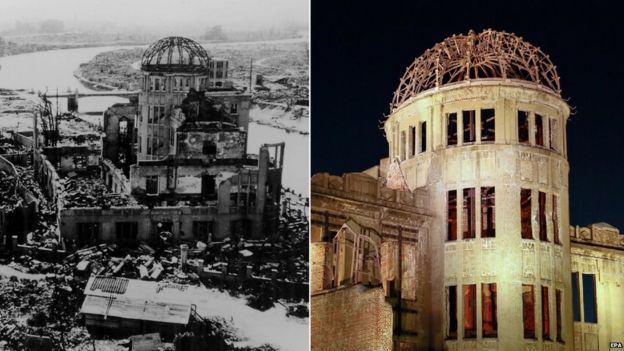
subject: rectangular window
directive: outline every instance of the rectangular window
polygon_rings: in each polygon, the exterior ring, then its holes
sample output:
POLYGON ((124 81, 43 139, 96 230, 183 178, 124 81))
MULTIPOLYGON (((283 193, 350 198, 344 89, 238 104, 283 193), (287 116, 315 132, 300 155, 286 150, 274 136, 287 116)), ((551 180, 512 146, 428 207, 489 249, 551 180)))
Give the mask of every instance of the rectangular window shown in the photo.
POLYGON ((205 243, 209 243, 211 238, 210 237, 213 231, 214 221, 193 221, 193 236, 194 240, 201 241, 205 243))
POLYGON ((548 242, 548 238, 547 231, 545 208, 546 204, 546 194, 543 192, 539 192, 538 204, 538 208, 539 234, 540 240, 543 241, 548 242))
POLYGON ((410 126, 409 130, 410 132, 410 137, 409 135, 410 141, 410 156, 414 156, 416 153, 416 127, 414 126, 410 126))
POLYGON ((571 272, 572 285, 572 294, 573 316, 573 320, 577 322, 581 322, 580 311, 580 293, 578 272, 571 272))
POLYGON ((523 239, 533 239, 532 231, 531 208, 531 189, 521 189, 520 203, 521 209, 521 235, 523 239))
POLYGON ((473 188, 463 189, 463 239, 468 239, 475 238, 475 189, 473 188))
POLYGON ((597 308, 596 299, 595 274, 588 274, 582 273, 583 297, 583 301, 584 323, 597 323, 597 308))
POLYGON ((529 123, 528 112, 519 110, 518 113, 518 139, 519 143, 529 143, 529 123))
POLYGON ((471 143, 475 141, 476 137, 476 129, 475 110, 468 110, 466 111, 462 111, 463 125, 463 143, 471 143))
POLYGON ((497 337, 497 311, 496 288, 496 283, 490 283, 488 284, 482 284, 482 309, 483 337, 497 337))
POLYGON ((231 104, 230 111, 231 114, 237 114, 238 112, 238 108, 237 104, 231 104))
POLYGON ((448 208, 447 219, 448 224, 447 231, 447 241, 453 241, 457 239, 457 190, 449 190, 447 197, 447 210, 448 208))
POLYGON ((447 304, 447 318, 448 324, 447 329, 447 339, 457 339, 458 324, 457 315, 457 286, 449 286, 446 288, 447 304))
POLYGON ((558 122, 556 118, 552 118, 551 120, 550 118, 550 148, 555 151, 559 150, 558 144, 559 146, 558 139, 558 122))
POLYGON ((562 307, 563 309, 562 300, 562 291, 558 289, 555 290, 556 306, 555 304, 556 310, 556 325, 557 341, 560 342, 564 342, 562 332, 563 328, 562 327, 562 307))
POLYGON ((481 237, 495 237, 495 187, 481 187, 481 237))
POLYGON ((159 78, 155 78, 155 89, 156 91, 160 91, 161 87, 160 83, 160 79, 159 78))
POLYGON ((550 319, 549 300, 548 287, 542 285, 541 289, 542 315, 542 340, 551 340, 550 335, 550 319))
POLYGON ((141 153, 142 151, 142 138, 139 134, 138 139, 138 153, 141 153))
POLYGON ((458 141, 457 120, 457 113, 448 113, 447 116, 447 145, 451 146, 453 145, 457 145, 458 141))
POLYGON ((426 152, 427 148, 427 139, 426 122, 421 122, 420 125, 420 152, 426 152))
POLYGON ((524 338, 535 339, 535 318, 534 285, 528 285, 522 284, 523 294, 522 299, 523 303, 523 320, 524 338))
POLYGON ((470 285, 463 285, 464 301, 464 338, 476 338, 476 287, 475 283, 470 285))
POLYGON ((400 138, 400 159, 403 160, 401 161, 406 160, 406 136, 405 131, 401 131, 400 138))
POLYGON ((540 146, 544 146, 544 133, 543 118, 540 114, 535 114, 535 141, 536 145, 540 146))
POLYGON ((555 244, 557 244, 561 245, 560 239, 559 236, 559 205, 558 196, 553 194, 552 199, 552 217, 553 235, 555 244))
POLYGON ((149 194, 158 194, 158 176, 156 175, 152 175, 150 176, 146 176, 146 193, 149 194))
POLYGON ((132 243, 136 242, 137 238, 138 228, 138 222, 116 222, 116 230, 117 242, 124 244, 132 243))
POLYGON ((495 109, 481 109, 481 141, 487 142, 491 142, 495 141, 495 109))
POLYGON ((100 225, 98 222, 92 222, 88 223, 77 223, 78 245, 81 247, 87 245, 91 245, 96 243, 99 239, 100 225))

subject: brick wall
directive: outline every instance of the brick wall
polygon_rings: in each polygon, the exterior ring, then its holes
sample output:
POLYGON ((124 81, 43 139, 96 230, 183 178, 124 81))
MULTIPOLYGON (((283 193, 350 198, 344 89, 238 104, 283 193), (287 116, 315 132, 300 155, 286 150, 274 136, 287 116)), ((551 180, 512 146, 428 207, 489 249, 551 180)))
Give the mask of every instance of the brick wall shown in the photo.
POLYGON ((312 296, 311 332, 312 336, 311 345, 314 351, 345 351, 349 350, 358 351, 368 350, 373 351, 392 350, 392 306, 385 301, 384 293, 382 287, 368 288, 361 285, 356 285, 351 287, 328 291, 312 296))

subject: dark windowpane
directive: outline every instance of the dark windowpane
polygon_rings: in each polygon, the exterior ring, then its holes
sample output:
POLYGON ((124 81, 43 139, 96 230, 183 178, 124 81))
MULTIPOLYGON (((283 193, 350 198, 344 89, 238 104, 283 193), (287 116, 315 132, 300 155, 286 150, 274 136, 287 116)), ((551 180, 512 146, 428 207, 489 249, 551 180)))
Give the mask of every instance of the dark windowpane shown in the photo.
POLYGON ((580 298, 579 279, 577 271, 571 274, 572 284, 572 297, 573 313, 573 317, 574 321, 581 322, 580 311, 580 298))
POLYGON ((457 286, 448 286, 447 289, 447 310, 448 314, 447 318, 448 322, 448 328, 447 339, 456 339, 457 337, 458 324, 457 317, 457 286))
POLYGON ((550 340, 550 317, 549 300, 548 287, 542 286, 541 289, 542 313, 542 338, 545 340, 550 340))
POLYGON ((583 301, 584 323, 597 323, 597 312, 596 297, 595 278, 595 274, 582 274, 583 294, 583 301))
POLYGON ((457 113, 449 113, 447 116, 447 145, 457 145, 458 140, 457 125, 457 113))
POLYGON ((522 284, 523 294, 522 296, 523 300, 523 320, 524 338, 528 338, 535 339, 535 314, 534 307, 535 309, 534 298, 534 289, 533 285, 528 285, 522 284))
POLYGON ((410 126, 410 155, 412 156, 416 154, 416 127, 412 126, 411 128, 410 126))
POLYGON ((561 290, 555 290, 556 304, 556 325, 557 341, 562 342, 563 342, 562 327, 562 295, 561 290))
POLYGON ((475 188, 463 189, 463 239, 475 238, 475 188))
POLYGON ((467 111, 462 111, 463 125, 463 143, 469 143, 474 142, 476 137, 476 132, 475 110, 469 110, 467 111))
POLYGON ((481 141, 495 141, 495 109, 481 109, 481 141))
POLYGON ((483 332, 483 337, 497 337, 497 311, 496 288, 496 283, 491 283, 489 284, 482 284, 482 310, 483 332))
POLYGON ((420 150, 421 152, 425 152, 427 148, 427 139, 426 126, 426 122, 421 122, 420 127, 420 150))
POLYGON ((521 209, 521 234, 523 239, 533 239, 532 232, 531 209, 531 189, 521 189, 521 197, 520 201, 521 209))
POLYGON ((529 123, 528 112, 524 111, 518 111, 518 139, 520 143, 528 143, 529 141, 529 123))
POLYGON ((463 285, 464 291, 464 338, 475 338, 476 336, 476 285, 472 284, 473 285, 463 285))
POLYGON ((457 190, 452 190, 448 191, 447 200, 447 206, 448 210, 447 219, 448 224, 447 231, 447 240, 451 241, 457 239, 457 190))
POLYGON ((495 237, 495 187, 481 187, 481 237, 495 237))
POLYGON ((544 146, 544 135, 543 118, 541 115, 537 114, 535 116, 535 141, 536 145, 540 146, 544 146))
POLYGON ((541 241, 548 241, 547 231, 546 218, 545 210, 546 202, 546 194, 542 192, 539 192, 539 201, 538 205, 539 209, 538 208, 539 213, 538 217, 539 223, 539 236, 541 241))

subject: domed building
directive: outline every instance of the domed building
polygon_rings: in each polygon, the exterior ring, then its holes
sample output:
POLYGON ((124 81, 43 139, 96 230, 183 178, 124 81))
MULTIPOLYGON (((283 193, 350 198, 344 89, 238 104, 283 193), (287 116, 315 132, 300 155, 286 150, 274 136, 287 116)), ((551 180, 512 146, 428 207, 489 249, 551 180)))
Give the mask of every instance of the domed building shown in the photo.
POLYGON ((617 230, 607 233, 602 225, 590 230, 605 234, 587 235, 585 241, 579 239, 579 229, 570 230, 566 125, 571 109, 561 95, 560 80, 553 62, 538 48, 510 33, 488 30, 449 37, 420 56, 407 68, 393 97, 383 128, 389 147, 389 155, 376 166, 362 172, 335 176, 320 173, 312 177, 312 348, 351 350, 598 350, 609 341, 624 337, 608 325, 624 326, 624 318, 599 300, 622 294, 624 263, 624 240, 619 239, 617 230))
POLYGON ((251 94, 244 89, 236 87, 229 78, 228 60, 212 58, 201 45, 190 39, 179 37, 166 37, 150 45, 144 53, 140 65, 142 74, 137 102, 113 105, 104 113, 103 122, 104 135, 102 141, 102 176, 108 188, 114 192, 134 198, 139 205, 132 208, 116 208, 89 215, 90 228, 98 228, 84 234, 74 219, 61 224, 64 236, 79 239, 83 235, 96 242, 108 241, 124 245, 153 239, 163 232, 170 232, 176 241, 182 242, 196 240, 207 242, 233 236, 251 238, 262 238, 275 233, 278 224, 284 143, 263 144, 255 155, 247 152, 248 129, 251 94))

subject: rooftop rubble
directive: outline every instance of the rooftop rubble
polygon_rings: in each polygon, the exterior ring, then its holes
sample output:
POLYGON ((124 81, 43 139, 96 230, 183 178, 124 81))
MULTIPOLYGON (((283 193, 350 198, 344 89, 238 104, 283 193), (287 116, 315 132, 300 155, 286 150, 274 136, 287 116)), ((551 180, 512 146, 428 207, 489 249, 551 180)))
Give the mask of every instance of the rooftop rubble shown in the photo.
POLYGON ((111 192, 97 173, 88 173, 83 175, 79 175, 74 172, 70 172, 65 177, 61 179, 61 184, 64 188, 61 196, 61 200, 64 208, 93 207, 99 207, 106 209, 111 207, 134 206, 138 205, 137 201, 130 195, 111 192))
POLYGON ((16 190, 16 178, 8 173, 4 171, 0 170, 0 195, 2 199, 0 201, 0 211, 6 212, 10 212, 19 206, 22 200, 16 190))
POLYGON ((5 137, 1 135, 0 136, 0 155, 5 154, 12 154, 26 152, 27 150, 26 148, 17 142, 10 138, 5 137))

